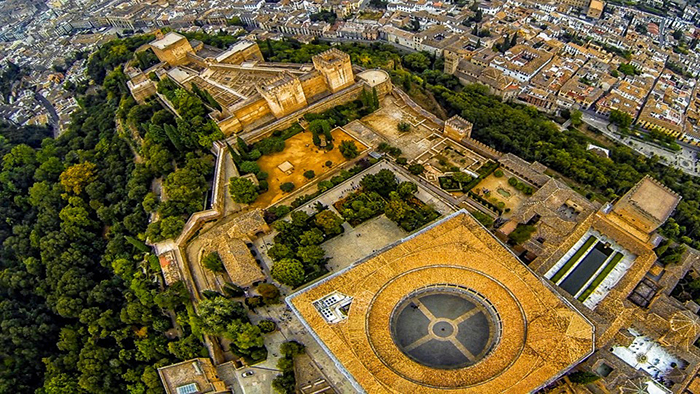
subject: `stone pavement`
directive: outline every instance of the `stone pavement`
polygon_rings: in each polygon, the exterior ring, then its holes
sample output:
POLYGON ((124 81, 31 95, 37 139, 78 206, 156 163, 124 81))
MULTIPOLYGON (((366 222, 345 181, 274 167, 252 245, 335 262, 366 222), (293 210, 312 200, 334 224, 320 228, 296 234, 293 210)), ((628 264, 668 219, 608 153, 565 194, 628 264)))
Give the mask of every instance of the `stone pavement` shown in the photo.
POLYGON ((332 239, 326 242, 321 245, 330 259, 327 265, 329 271, 334 272, 341 270, 359 260, 386 246, 406 237, 408 233, 383 215, 379 216, 361 224, 354 228, 347 223, 344 223, 345 232, 339 236, 332 239))

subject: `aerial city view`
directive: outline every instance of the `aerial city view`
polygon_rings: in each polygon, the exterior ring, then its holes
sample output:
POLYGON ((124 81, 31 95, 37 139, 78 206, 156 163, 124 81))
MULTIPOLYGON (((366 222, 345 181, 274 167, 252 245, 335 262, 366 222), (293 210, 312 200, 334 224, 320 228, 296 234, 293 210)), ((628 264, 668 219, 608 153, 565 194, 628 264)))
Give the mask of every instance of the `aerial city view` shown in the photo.
POLYGON ((700 394, 700 4, 694 0, 206 0, 183 2, 119 0, 4 0, 0 12, 0 393, 258 394, 407 393, 700 394))

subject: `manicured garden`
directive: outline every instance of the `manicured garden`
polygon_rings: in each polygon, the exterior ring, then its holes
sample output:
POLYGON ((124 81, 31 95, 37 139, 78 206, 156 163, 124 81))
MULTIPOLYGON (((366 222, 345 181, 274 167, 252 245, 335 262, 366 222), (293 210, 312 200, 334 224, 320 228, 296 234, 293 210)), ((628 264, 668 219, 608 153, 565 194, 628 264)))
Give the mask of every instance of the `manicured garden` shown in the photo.
POLYGON ((274 238, 274 244, 268 251, 268 255, 274 262, 271 273, 274 278, 281 283, 294 287, 318 278, 327 272, 325 265, 326 261, 325 252, 319 245, 327 240, 336 236, 343 232, 342 224, 344 220, 334 213, 323 207, 311 216, 303 211, 296 211, 292 212, 290 221, 282 220, 276 222, 272 225, 278 232, 274 238))
MULTIPOLYGON (((321 204, 317 204, 315 213, 310 215, 302 211, 293 211, 289 220, 277 220, 272 226, 279 232, 274 238, 274 245, 268 250, 268 255, 273 261, 272 276, 281 283, 296 287, 320 277, 327 272, 325 251, 319 245, 343 232, 342 224, 346 221, 355 226, 382 214, 406 231, 411 232, 431 222, 439 217, 439 213, 415 197, 418 188, 413 182, 398 182, 393 172, 383 169, 374 174, 366 174, 360 182, 361 189, 333 204, 335 209, 341 214, 342 218, 321 204)), ((265 215, 267 220, 275 220, 287 214, 289 208, 280 206, 269 208, 265 215)))

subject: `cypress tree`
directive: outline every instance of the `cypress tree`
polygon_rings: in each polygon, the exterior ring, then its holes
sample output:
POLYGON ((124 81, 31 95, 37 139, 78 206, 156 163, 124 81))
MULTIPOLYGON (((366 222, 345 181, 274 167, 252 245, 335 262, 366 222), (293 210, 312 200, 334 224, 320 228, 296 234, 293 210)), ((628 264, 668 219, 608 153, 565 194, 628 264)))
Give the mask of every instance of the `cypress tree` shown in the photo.
POLYGON ((224 141, 233 161, 236 165, 238 165, 243 161, 241 157, 231 146, 226 139, 224 141))
POLYGON ((373 87, 372 92, 373 110, 375 110, 379 108, 379 101, 377 92, 376 87, 373 87))
POLYGON ((268 51, 268 55, 269 57, 273 57, 274 55, 274 50, 271 43, 270 39, 269 38, 266 40, 266 44, 268 51))
POLYGON ((242 156, 248 153, 248 146, 243 139, 239 136, 237 136, 237 145, 238 149, 242 156))
POLYGON ((169 139, 173 145, 178 151, 182 151, 183 149, 182 142, 178 131, 176 128, 169 124, 165 124, 164 126, 164 130, 169 139))

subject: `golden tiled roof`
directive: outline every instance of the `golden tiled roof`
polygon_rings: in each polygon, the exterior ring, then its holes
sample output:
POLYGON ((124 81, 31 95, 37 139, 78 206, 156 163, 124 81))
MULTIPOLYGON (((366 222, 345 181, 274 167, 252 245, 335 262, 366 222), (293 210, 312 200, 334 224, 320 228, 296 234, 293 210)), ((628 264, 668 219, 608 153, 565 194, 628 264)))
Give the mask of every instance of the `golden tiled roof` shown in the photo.
POLYGON ((246 244, 242 240, 232 238, 227 240, 223 239, 216 245, 216 249, 232 282, 239 286, 244 287, 250 286, 254 283, 263 281, 265 277, 260 267, 251 253, 246 244))
POLYGON ((366 261, 330 277, 289 297, 288 301, 330 352, 367 393, 454 393, 529 392, 549 382, 592 352, 594 328, 591 322, 559 297, 468 214, 463 210, 391 248, 377 254, 366 261), (437 284, 456 285, 476 291, 493 304, 501 321, 500 339, 489 354, 472 366, 459 369, 435 369, 417 363, 401 352, 392 339, 390 324, 393 309, 407 295, 416 289, 437 284), (354 297, 346 321, 334 325, 327 323, 311 303, 334 291, 354 297))

